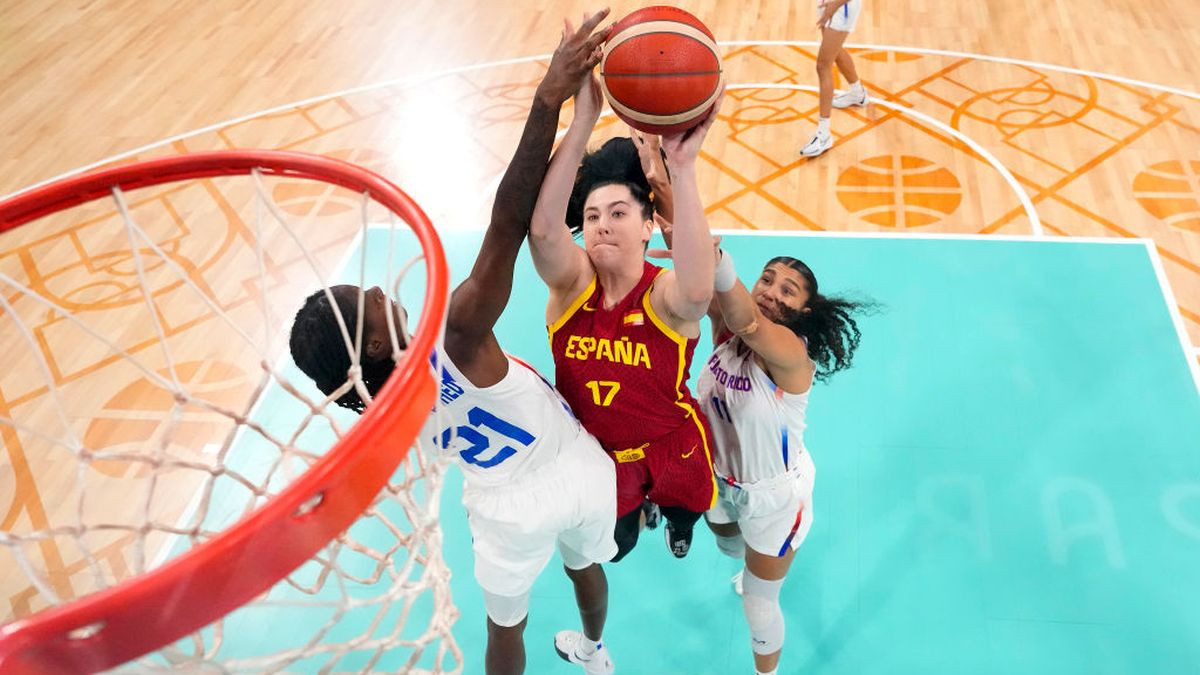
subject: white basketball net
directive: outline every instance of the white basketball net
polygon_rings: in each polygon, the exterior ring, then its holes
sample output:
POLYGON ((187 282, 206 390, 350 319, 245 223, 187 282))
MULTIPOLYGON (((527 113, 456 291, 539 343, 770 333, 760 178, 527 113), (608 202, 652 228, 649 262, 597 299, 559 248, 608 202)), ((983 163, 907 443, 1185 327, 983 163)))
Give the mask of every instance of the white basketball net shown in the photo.
MULTIPOLYGON (((90 594, 144 573, 224 530, 283 489, 342 437, 358 417, 332 402, 351 387, 370 400, 355 366, 341 390, 325 398, 292 363, 286 343, 293 316, 305 296, 332 283, 326 271, 342 269, 351 254, 361 258, 355 283, 398 291, 403 272, 393 275, 392 263, 420 253, 414 236, 377 202, 323 182, 262 176, 256 171, 250 176, 187 181, 137 191, 136 202, 114 189, 115 210, 104 200, 47 217, 0 236, 0 350, 9 372, 0 377, 0 494, 13 494, 0 516, 0 569, 5 569, 0 624, 90 594), (386 278, 368 280, 368 242, 387 241, 386 278), (389 223, 389 235, 369 231, 368 223, 389 223)), ((417 442, 373 504, 354 525, 258 600, 183 640, 125 666, 138 671, 186 668, 206 672, 315 672, 341 671, 460 672, 462 658, 450 630, 459 613, 452 604, 437 509, 446 462, 417 442)), ((352 363, 358 364, 355 326, 338 322, 352 363)), ((444 317, 417 318, 440 326, 444 317)))

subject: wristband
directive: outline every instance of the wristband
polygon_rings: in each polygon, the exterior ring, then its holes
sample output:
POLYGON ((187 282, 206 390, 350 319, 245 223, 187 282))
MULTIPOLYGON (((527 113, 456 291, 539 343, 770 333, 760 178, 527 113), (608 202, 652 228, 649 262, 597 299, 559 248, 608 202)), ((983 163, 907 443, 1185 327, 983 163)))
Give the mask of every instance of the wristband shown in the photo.
POLYGON ((720 250, 720 255, 716 264, 714 272, 714 289, 718 292, 727 292, 732 289, 738 280, 736 270, 731 255, 723 250, 720 250))

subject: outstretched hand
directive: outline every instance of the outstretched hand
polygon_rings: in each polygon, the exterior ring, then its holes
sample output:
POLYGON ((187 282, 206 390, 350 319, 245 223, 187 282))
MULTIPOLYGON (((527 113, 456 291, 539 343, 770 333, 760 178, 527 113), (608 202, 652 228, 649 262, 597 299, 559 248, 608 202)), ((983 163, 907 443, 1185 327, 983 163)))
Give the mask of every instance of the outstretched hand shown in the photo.
POLYGON ((662 146, 666 153, 669 163, 674 166, 694 161, 709 130, 718 117, 718 113, 724 99, 724 85, 712 107, 699 124, 682 132, 662 136, 662 146))
POLYGON ((601 44, 608 36, 611 26, 596 31, 597 27, 610 11, 606 8, 584 18, 582 25, 576 31, 569 20, 565 20, 561 40, 552 57, 546 74, 538 87, 537 96, 550 105, 559 106, 579 91, 583 80, 601 60, 602 50, 601 44))
POLYGON ((652 186, 657 182, 665 183, 670 181, 665 174, 662 155, 662 140, 660 136, 641 132, 630 126, 630 137, 638 152, 640 164, 644 174, 652 186))

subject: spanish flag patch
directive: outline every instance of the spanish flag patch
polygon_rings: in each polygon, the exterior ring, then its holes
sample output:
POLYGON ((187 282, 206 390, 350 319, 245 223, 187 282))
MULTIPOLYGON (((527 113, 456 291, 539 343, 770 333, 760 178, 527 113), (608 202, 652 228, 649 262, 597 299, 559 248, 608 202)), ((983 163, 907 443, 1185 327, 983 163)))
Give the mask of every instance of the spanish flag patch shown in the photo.
POLYGON ((628 326, 640 326, 644 324, 645 318, 644 312, 640 310, 631 310, 624 315, 623 320, 623 325, 628 326))

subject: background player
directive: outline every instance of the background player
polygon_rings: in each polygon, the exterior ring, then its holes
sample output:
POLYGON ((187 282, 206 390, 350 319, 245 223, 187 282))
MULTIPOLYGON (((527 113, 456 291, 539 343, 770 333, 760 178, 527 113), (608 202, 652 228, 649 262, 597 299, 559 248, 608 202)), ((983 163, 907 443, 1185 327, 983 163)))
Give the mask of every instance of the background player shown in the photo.
POLYGON ((819 18, 817 24, 823 35, 818 53, 816 67, 819 84, 819 118, 818 127, 811 140, 801 148, 800 155, 807 157, 818 156, 832 147, 833 141, 829 126, 832 108, 844 108, 852 106, 865 106, 868 102, 867 92, 859 80, 854 63, 849 53, 843 46, 848 35, 856 25, 864 0, 818 0, 819 18), (849 89, 834 97, 833 76, 832 69, 835 64, 847 82, 849 89))

